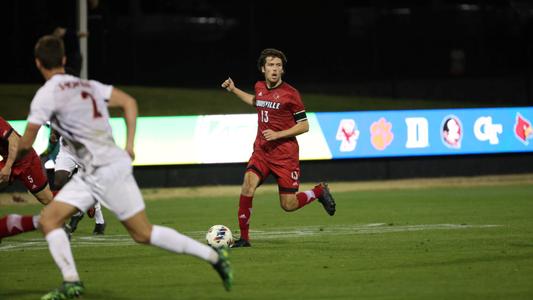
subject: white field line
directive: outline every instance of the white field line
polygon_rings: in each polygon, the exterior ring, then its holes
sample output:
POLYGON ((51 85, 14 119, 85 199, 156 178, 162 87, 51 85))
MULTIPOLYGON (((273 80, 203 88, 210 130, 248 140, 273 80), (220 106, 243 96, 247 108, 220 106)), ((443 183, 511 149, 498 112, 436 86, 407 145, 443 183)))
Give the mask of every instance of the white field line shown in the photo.
MULTIPOLYGON (((356 224, 325 226, 317 226, 278 228, 274 230, 251 230, 251 234, 255 240, 264 240, 294 238, 311 237, 321 235, 345 235, 378 234, 401 232, 408 232, 428 230, 446 230, 469 229, 501 227, 503 225, 472 225, 450 224, 393 225, 390 226, 384 223, 372 223, 370 224, 356 224)), ((80 236, 74 235, 71 242, 72 248, 91 247, 101 247, 128 246, 136 244, 129 235, 80 236)), ((42 238, 29 239, 5 238, 0 245, 0 252, 23 250, 40 250, 48 248, 46 241, 42 238)), ((194 231, 183 233, 203 242, 205 233, 206 232, 194 231)))

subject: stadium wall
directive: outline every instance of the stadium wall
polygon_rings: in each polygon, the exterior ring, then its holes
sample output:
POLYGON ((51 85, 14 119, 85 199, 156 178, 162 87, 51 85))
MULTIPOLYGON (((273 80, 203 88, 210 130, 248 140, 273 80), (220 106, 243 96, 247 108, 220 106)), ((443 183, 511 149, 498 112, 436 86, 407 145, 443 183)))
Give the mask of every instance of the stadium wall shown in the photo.
MULTIPOLYGON (((412 178, 427 178, 461 176, 474 176, 533 173, 533 153, 520 154, 471 155, 457 156, 437 156, 365 159, 351 159, 320 161, 301 161, 301 182, 317 182, 322 180, 335 181, 362 181, 412 178)), ((213 185, 241 185, 246 163, 225 164, 184 165, 164 166, 142 166, 134 168, 134 174, 140 186, 144 188, 155 187, 175 187, 213 185)), ((275 183, 271 175, 265 183, 275 183)))

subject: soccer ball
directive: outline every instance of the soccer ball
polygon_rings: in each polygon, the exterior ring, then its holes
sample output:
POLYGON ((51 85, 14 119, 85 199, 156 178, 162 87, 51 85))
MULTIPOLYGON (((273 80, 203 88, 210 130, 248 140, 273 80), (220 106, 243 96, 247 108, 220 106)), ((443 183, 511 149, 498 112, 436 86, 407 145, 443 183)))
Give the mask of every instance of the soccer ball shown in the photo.
POLYGON ((214 248, 229 247, 233 244, 234 240, 233 239, 232 233, 228 227, 223 225, 214 225, 207 231, 206 238, 207 244, 214 248))

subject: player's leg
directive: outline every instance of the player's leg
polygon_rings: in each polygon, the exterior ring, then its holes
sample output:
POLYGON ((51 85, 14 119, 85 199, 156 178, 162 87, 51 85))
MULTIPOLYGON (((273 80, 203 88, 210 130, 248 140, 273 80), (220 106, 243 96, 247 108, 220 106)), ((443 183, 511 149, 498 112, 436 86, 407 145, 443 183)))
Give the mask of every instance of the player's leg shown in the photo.
POLYGON ((34 154, 29 162, 18 172, 16 178, 23 183, 26 188, 33 194, 38 201, 45 205, 49 204, 53 199, 53 195, 50 189, 46 175, 45 171, 38 156, 34 154))
POLYGON ((185 254, 197 257, 212 264, 212 265, 222 278, 226 290, 230 290, 233 280, 233 276, 226 249, 216 250, 189 237, 184 235, 169 227, 157 225, 152 225, 148 220, 145 211, 143 210, 131 217, 122 221, 122 223, 136 242, 144 244, 149 244, 179 254, 185 254))
POLYGON ((266 168, 265 164, 258 160, 252 157, 249 163, 246 171, 244 177, 239 200, 238 216, 238 220, 240 231, 240 238, 236 240, 232 246, 232 248, 247 247, 251 246, 249 234, 250 218, 251 220, 253 197, 257 188, 262 182, 265 177, 268 176, 268 168, 266 168))
MULTIPOLYGON (((132 237, 137 243, 148 244, 176 253, 192 255, 212 264, 223 280, 224 286, 228 291, 231 287, 233 277, 230 264, 229 265, 227 250, 216 251, 210 247, 182 234, 171 228, 159 225, 152 225, 149 221, 144 210, 145 206, 139 189, 132 174, 128 172, 124 175, 123 171, 131 171, 131 165, 121 167, 119 163, 108 170, 111 175, 123 176, 120 181, 113 178, 108 179, 109 185, 105 194, 100 203, 104 205, 114 212, 132 237)), ((102 172, 108 172, 103 169, 102 172)), ((104 174, 105 177, 110 174, 104 174)))
MULTIPOLYGON (((76 170, 76 163, 73 157, 67 152, 65 150, 64 146, 61 146, 60 150, 57 156, 56 160, 54 176, 54 181, 55 185, 53 189, 57 192, 63 188, 68 182, 76 170)), ((77 211, 71 218, 66 227, 69 231, 69 233, 73 233, 76 231, 78 224, 82 219, 84 217, 84 213, 81 211, 77 211)))
POLYGON ((32 192, 32 193, 38 201, 45 205, 49 204, 53 199, 53 194, 51 190, 48 185, 47 183, 46 186, 41 190, 37 192, 32 192))
POLYGON ((332 196, 326 183, 320 183, 311 189, 303 192, 298 192, 300 172, 299 164, 299 160, 291 160, 271 165, 272 171, 275 175, 276 173, 280 196, 280 204, 283 209, 288 212, 297 210, 311 203, 315 200, 317 200, 321 203, 328 214, 333 215, 336 210, 336 204, 332 196))
POLYGON ((93 234, 98 235, 103 235, 105 231, 105 225, 106 227, 105 221, 103 215, 101 206, 99 202, 97 202, 94 206, 94 210, 95 226, 93 232, 93 234))
POLYGON ((52 202, 44 208, 41 214, 40 226, 47 241, 53 258, 60 270, 63 276, 63 283, 60 288, 45 295, 42 299, 60 299, 76 297, 84 293, 84 288, 80 280, 75 264, 67 234, 62 228, 64 221, 77 211, 86 209, 94 204, 94 197, 86 176, 83 180, 74 176, 69 183, 63 187, 52 202))
POLYGON ((0 240, 3 238, 20 234, 25 232, 32 231, 38 228, 39 216, 24 215, 24 216, 19 215, 15 214, 10 214, 1 218, 0 219, 0 240))
MULTIPOLYGON (((25 167, 14 172, 14 178, 22 182, 25 186, 35 197, 39 201, 44 205, 48 204, 52 201, 53 197, 52 193, 48 185, 47 179, 41 166, 37 156, 38 165, 33 163, 25 167)), ((38 229, 39 216, 27 215, 22 216, 14 214, 10 214, 0 219, 0 239, 5 237, 17 235, 26 232, 32 231, 38 229)))
POLYGON ((50 252, 63 277, 63 283, 60 289, 50 292, 41 299, 63 299, 76 297, 84 293, 84 288, 77 271, 67 234, 62 227, 66 219, 71 215, 77 211, 77 208, 70 204, 59 201, 53 201, 43 209, 40 221, 40 226, 48 244, 50 252), (64 297, 62 298, 54 298, 56 297, 64 297))
POLYGON ((309 204, 318 199, 328 214, 333 215, 336 209, 335 207, 336 205, 332 196, 326 183, 320 183, 309 190, 303 192, 293 193, 289 191, 284 191, 280 186, 280 204, 283 209, 288 212, 294 211, 299 209, 309 204))

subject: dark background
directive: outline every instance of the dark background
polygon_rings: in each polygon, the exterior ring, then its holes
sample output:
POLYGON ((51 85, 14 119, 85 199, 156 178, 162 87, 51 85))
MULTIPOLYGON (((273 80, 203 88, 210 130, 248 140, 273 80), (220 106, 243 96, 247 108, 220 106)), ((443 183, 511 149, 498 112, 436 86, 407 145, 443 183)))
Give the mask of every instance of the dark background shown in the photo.
MULTIPOLYGON (((288 56, 286 79, 304 91, 405 98, 439 98, 475 101, 508 101, 510 105, 532 105, 533 95, 531 70, 533 66, 533 1, 520 0, 460 1, 427 0, 413 1, 378 0, 358 1, 290 1, 186 0, 180 1, 158 0, 102 0, 90 1, 89 20, 89 77, 115 84, 215 88, 229 75, 248 87, 261 76, 256 70, 256 60, 261 48, 272 47, 282 49, 288 56)), ((76 0, 4 0, 0 14, 0 24, 3 31, 2 53, 4 70, 0 76, 1 83, 38 83, 42 80, 33 65, 33 46, 40 35, 49 33, 58 25, 74 28, 76 24, 76 0)))

